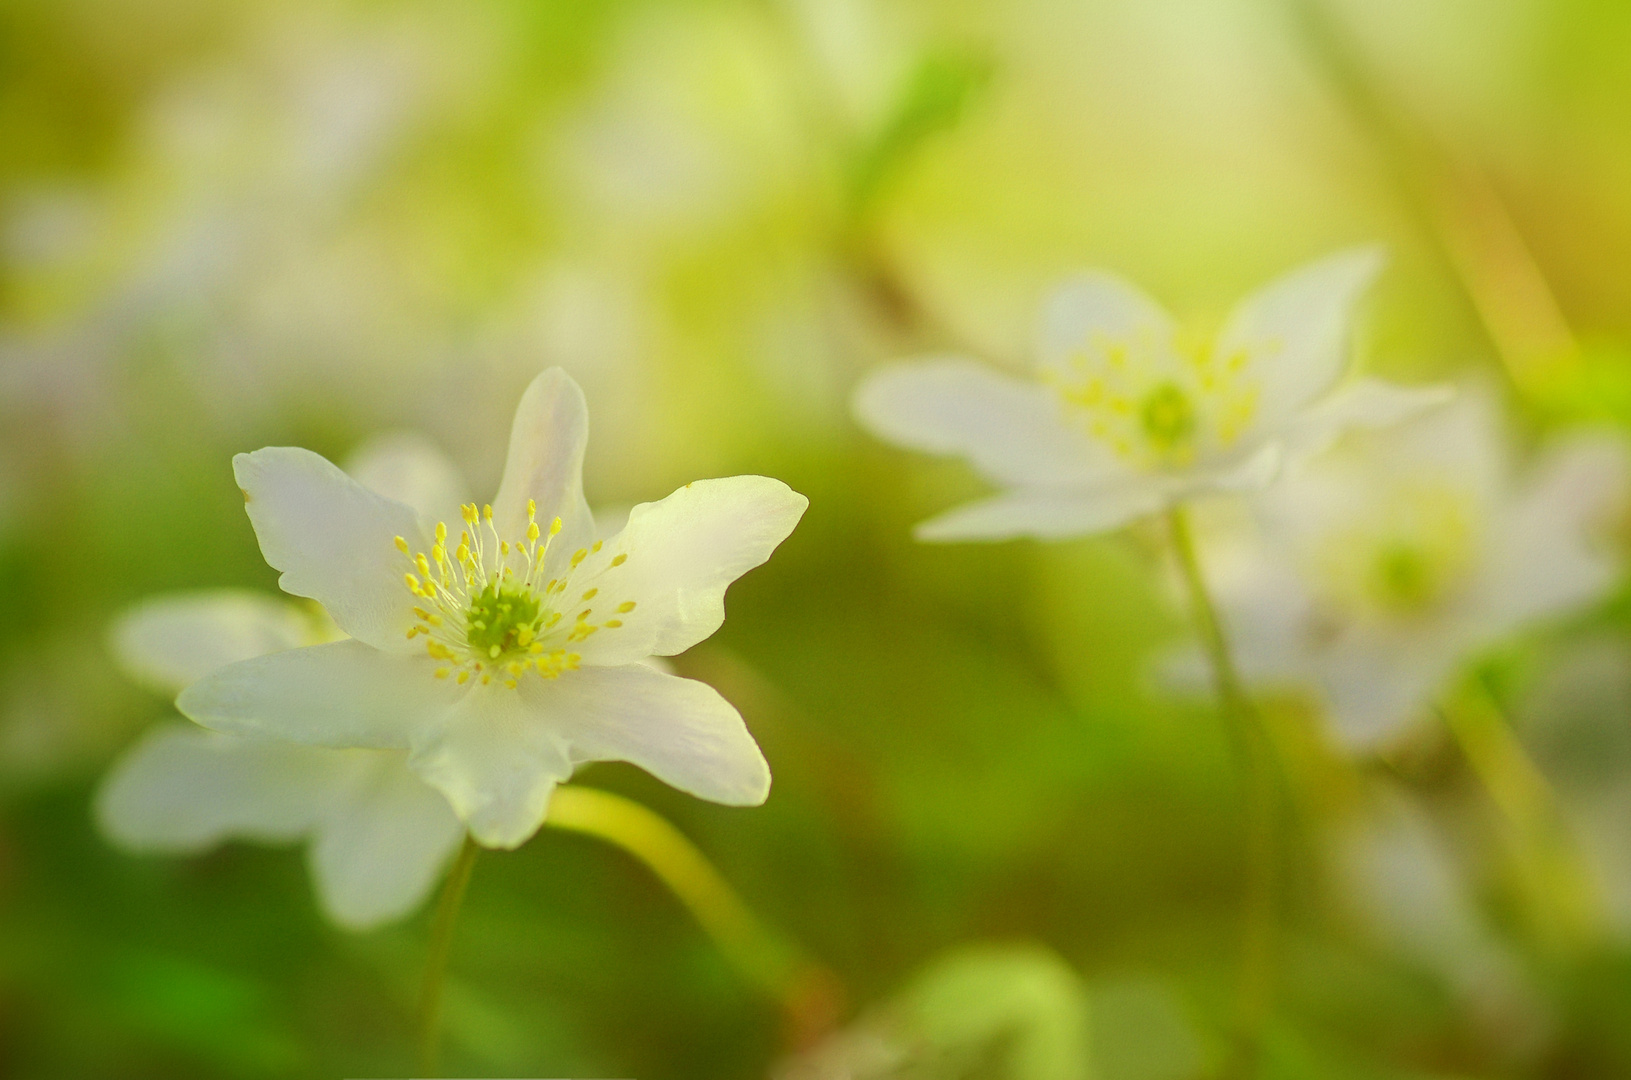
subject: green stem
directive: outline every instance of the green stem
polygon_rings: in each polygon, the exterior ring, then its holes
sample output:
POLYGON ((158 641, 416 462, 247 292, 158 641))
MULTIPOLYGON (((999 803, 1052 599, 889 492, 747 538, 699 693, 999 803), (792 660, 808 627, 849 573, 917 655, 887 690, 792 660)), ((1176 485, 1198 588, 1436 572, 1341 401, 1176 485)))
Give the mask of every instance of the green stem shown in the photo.
POLYGON ((420 1002, 419 1074, 424 1077, 436 1076, 440 1051, 440 1018, 442 994, 454 927, 480 846, 467 834, 442 890, 433 920, 420 1002))
POLYGON ((1514 734, 1501 707, 1481 681, 1473 680, 1439 710, 1476 776, 1507 823, 1517 861, 1544 913, 1539 922, 1547 937, 1568 952, 1588 947, 1601 939, 1604 917, 1599 885, 1564 816, 1553 789, 1514 734))
POLYGON ((698 848, 667 820, 636 802, 602 790, 570 785, 555 790, 546 821, 547 826, 595 837, 615 845, 645 864, 675 895, 711 937, 729 962, 748 980, 782 1004, 793 1027, 793 1039, 802 1044, 819 1035, 837 1019, 841 994, 835 978, 823 967, 807 959, 797 947, 761 923, 698 848))
POLYGON ((1246 787, 1246 878, 1242 907, 1242 954, 1237 992, 1238 1026, 1235 1049, 1222 1074, 1231 1077, 1247 1077, 1255 1071, 1260 1052, 1261 1035, 1270 1004, 1275 943, 1277 835, 1274 772, 1271 749, 1259 714, 1240 678, 1219 616, 1207 589, 1184 508, 1177 506, 1168 511, 1167 518, 1174 552, 1185 584, 1196 625, 1211 666, 1215 687, 1246 787))

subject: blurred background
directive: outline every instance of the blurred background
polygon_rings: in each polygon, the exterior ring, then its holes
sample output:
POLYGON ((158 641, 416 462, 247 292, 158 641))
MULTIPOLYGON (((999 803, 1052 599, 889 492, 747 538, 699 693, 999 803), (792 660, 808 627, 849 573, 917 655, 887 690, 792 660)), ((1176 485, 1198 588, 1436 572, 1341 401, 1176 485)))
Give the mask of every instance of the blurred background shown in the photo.
MULTIPOLYGON (((653 806, 694 839, 759 914, 831 968, 844 989, 843 1021, 907 1014, 981 1001, 1009 1011, 1016 1052, 927 1067, 791 1064, 785 1023, 639 863, 595 841, 546 830, 521 850, 480 861, 454 946, 446 1057, 454 1074, 745 1078, 805 1067, 819 1076, 1187 1079, 1219 1064, 1231 1022, 1242 854, 1240 785, 1216 710, 1161 694, 1151 660, 1185 634, 1158 531, 1051 545, 916 546, 910 524, 984 489, 964 466, 878 446, 848 419, 849 388, 876 361, 950 347, 1018 366, 1049 283, 1082 266, 1120 271, 1203 327, 1255 284, 1333 248, 1378 239, 1392 256, 1359 327, 1360 364, 1409 383, 1473 373, 1503 388, 1520 446, 1576 422, 1631 424, 1631 6, 1611 0, 412 0, 406 1, 0 0, 0 1074, 23 1078, 405 1075, 428 916, 359 936, 322 921, 298 850, 231 844, 194 860, 125 856, 96 835, 89 801, 110 761, 170 706, 120 675, 105 647, 110 618, 152 592, 225 585, 274 590, 230 475, 230 455, 269 444, 307 446, 334 459, 383 430, 424 431, 491 491, 519 390, 543 367, 562 364, 586 389, 593 423, 585 483, 595 506, 651 500, 696 477, 765 472, 811 497, 808 517, 772 560, 733 588, 724 630, 676 662, 738 704, 771 760, 776 788, 763 809, 729 810, 687 798, 626 765, 597 765, 582 778, 653 806), (1048 1040, 1085 1011, 1093 1048, 1084 1059, 1048 1040), (961 996, 921 990, 949 970, 961 996)), ((1263 1075, 1331 1078, 1612 1077, 1631 1071, 1631 606, 1624 596, 1481 662, 1606 883, 1608 926, 1588 947, 1559 951, 1525 911, 1486 796, 1453 741, 1429 727, 1388 762, 1345 760, 1305 709, 1271 707, 1292 805, 1283 938, 1263 1075), (1404 835, 1355 862, 1347 838, 1404 835)))

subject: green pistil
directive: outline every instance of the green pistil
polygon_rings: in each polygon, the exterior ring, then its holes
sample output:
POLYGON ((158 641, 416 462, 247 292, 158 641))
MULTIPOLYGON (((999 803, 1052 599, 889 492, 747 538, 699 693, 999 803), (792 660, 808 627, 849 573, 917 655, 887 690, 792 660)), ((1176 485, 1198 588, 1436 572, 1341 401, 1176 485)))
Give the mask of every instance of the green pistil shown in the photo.
POLYGON ((536 632, 540 608, 538 599, 530 594, 512 589, 500 589, 496 583, 490 583, 474 600, 467 612, 467 643, 477 655, 491 659, 522 650, 536 632))
POLYGON ((1427 607, 1434 598, 1439 584, 1432 558, 1418 546, 1405 543, 1396 543, 1383 548, 1379 553, 1373 568, 1373 581, 1377 594, 1386 606, 1400 611, 1416 611, 1427 607))
POLYGON ((1139 416, 1144 434, 1152 445, 1164 452, 1171 452, 1187 445, 1193 436, 1197 425, 1196 415, 1190 399, 1178 386, 1169 382, 1160 385, 1145 397, 1140 407, 1139 416))

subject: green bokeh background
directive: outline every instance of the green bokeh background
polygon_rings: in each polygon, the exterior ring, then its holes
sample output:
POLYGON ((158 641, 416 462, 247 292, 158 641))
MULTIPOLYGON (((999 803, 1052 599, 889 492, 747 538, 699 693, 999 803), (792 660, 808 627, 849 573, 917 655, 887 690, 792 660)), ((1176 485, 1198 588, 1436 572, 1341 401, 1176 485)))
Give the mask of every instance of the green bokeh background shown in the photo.
MULTIPOLYGON (((1110 1080, 1178 1080, 1217 1062, 1230 1019, 1241 845, 1239 784, 1215 713, 1158 694, 1151 659, 1184 633, 1155 529, 1056 545, 916 546, 910 524, 982 489, 966 468, 882 448, 854 429, 844 403, 856 376, 881 358, 953 347, 1019 365, 1047 284, 1085 265, 1122 271, 1203 330, 1254 284, 1333 247, 1379 239, 1393 261, 1367 302, 1357 350, 1364 369, 1410 381, 1471 374, 1503 385, 1522 442, 1574 421, 1631 422, 1631 11, 1614 0, 1017 0, 487 0, 384 3, 0 0, 0 1075, 24 1077, 403 1076, 428 916, 359 936, 323 923, 298 852, 232 844, 200 859, 131 858, 98 838, 87 807, 107 762, 169 707, 119 676, 103 643, 109 619, 140 596, 225 584, 274 590, 230 475, 231 454, 269 444, 306 446, 337 460, 371 434, 404 427, 429 433, 484 492, 495 483, 513 402, 538 369, 559 363, 584 384, 593 418, 586 483, 596 506, 646 501, 696 477, 764 472, 810 496, 807 518, 771 561, 732 589, 725 629, 676 661, 741 707, 776 774, 769 804, 749 811, 698 803, 623 765, 594 765, 582 778, 656 808, 696 841, 759 914, 834 969, 857 1016, 958 945, 1042 942, 1078 974, 1094 1007, 1094 1072, 1110 1080)), ((1631 935, 1560 959, 1484 843, 1490 811, 1452 743, 1429 731, 1394 768, 1342 765, 1306 709, 1272 702, 1295 819, 1285 938, 1265 1076, 1336 1078, 1631 1076, 1631 935), (1365 927, 1323 868, 1327 828, 1354 814, 1376 774, 1465 823, 1474 906, 1515 964, 1523 994, 1493 1018, 1445 971, 1365 927)), ((614 848, 546 830, 518 852, 482 857, 454 944, 447 1058, 454 1075, 760 1077, 786 1049, 779 1017, 642 867, 614 848)), ((1619 638, 1631 609, 1618 602, 1484 663, 1513 702, 1583 641, 1619 638)))

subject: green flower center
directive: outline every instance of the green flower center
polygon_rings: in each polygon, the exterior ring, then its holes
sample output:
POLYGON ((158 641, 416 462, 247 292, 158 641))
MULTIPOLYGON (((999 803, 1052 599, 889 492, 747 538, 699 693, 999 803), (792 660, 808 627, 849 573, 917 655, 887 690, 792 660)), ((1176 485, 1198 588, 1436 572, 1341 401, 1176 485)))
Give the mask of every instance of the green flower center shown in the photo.
POLYGON ((537 636, 540 608, 539 598, 530 591, 507 587, 501 588, 496 581, 487 584, 472 601, 466 613, 466 642, 475 653, 493 659, 507 654, 521 652, 537 636))
POLYGON ((1396 611, 1409 612, 1424 610, 1432 604, 1440 591, 1444 576, 1432 553, 1408 542, 1394 542, 1383 547, 1377 554, 1371 571, 1371 585, 1373 593, 1383 606, 1396 611))
POLYGON ((1159 385, 1144 398, 1139 409, 1139 416, 1143 432, 1150 443, 1162 452, 1170 452, 1185 446, 1194 435, 1197 425, 1197 416, 1190 398, 1175 383, 1167 382, 1159 385))

